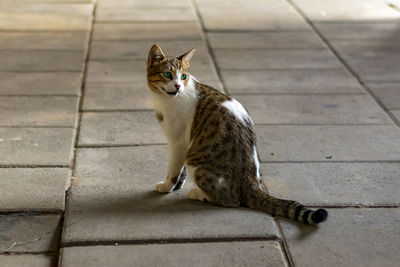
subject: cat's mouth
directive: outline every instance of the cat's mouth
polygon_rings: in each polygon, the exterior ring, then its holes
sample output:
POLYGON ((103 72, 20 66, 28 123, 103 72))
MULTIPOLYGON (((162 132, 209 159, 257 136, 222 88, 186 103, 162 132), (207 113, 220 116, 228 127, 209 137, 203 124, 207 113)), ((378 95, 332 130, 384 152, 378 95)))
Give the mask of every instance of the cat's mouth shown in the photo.
POLYGON ((167 94, 176 96, 177 94, 178 96, 179 91, 171 92, 167 91, 164 87, 161 86, 161 87, 167 94))

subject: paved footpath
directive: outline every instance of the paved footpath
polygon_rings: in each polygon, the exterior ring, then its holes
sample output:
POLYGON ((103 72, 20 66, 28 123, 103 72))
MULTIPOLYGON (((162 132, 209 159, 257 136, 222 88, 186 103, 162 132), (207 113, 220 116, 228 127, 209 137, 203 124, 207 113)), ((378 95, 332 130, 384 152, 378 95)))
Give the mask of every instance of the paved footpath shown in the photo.
POLYGON ((122 266, 396 266, 400 260, 398 249, 400 245, 400 7, 399 1, 369 0, 219 0, 119 0, 1 0, 0 8, 0 267, 35 266, 85 267, 122 266), (178 55, 194 47, 198 48, 190 71, 201 81, 212 85, 237 99, 247 107, 256 124, 262 177, 272 195, 297 200, 313 207, 325 207, 331 214, 327 222, 318 227, 306 226, 245 208, 231 209, 187 200, 190 184, 180 191, 165 195, 155 192, 155 183, 164 179, 167 165, 167 143, 155 119, 145 77, 145 62, 149 47, 156 42, 170 55, 178 55))

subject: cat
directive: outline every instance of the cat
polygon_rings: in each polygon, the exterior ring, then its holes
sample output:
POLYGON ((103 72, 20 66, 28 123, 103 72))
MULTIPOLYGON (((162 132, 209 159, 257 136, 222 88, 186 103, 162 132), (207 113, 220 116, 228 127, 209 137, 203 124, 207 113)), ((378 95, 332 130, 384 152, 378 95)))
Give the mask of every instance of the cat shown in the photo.
POLYGON ((158 192, 166 193, 183 188, 187 172, 198 186, 189 192, 189 198, 195 200, 206 201, 226 207, 233 207, 244 206, 268 212, 272 215, 284 217, 307 224, 315 225, 326 220, 328 214, 325 209, 310 210, 295 201, 276 198, 267 193, 260 177, 260 167, 259 158, 256 147, 256 138, 254 124, 245 108, 236 100, 207 85, 201 83, 189 73, 189 65, 195 48, 178 57, 168 58, 158 45, 154 44, 149 51, 147 63, 147 80, 153 99, 156 116, 168 141, 169 152, 168 159, 168 175, 164 182, 159 183, 155 186, 158 192))

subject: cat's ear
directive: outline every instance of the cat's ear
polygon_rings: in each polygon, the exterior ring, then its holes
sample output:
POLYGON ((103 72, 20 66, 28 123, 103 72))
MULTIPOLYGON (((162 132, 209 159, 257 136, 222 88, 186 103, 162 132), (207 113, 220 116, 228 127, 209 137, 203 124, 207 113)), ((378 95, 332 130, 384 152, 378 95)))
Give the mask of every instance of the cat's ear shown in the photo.
POLYGON ((147 63, 149 64, 153 64, 154 62, 158 62, 164 60, 166 57, 160 47, 156 44, 154 44, 151 48, 148 55, 148 59, 147 63))
POLYGON ((194 48, 190 50, 184 54, 178 57, 178 59, 185 63, 189 65, 191 59, 195 51, 195 48, 194 48))

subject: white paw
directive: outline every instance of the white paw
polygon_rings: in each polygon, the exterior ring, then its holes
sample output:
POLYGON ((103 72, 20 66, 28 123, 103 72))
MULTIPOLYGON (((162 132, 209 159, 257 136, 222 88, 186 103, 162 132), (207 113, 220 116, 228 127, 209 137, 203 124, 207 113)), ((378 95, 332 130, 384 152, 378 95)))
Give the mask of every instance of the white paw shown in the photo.
POLYGON ((193 188, 189 193, 189 198, 193 200, 206 201, 206 200, 208 201, 209 199, 207 195, 200 189, 198 188, 193 188))
POLYGON ((167 193, 171 192, 172 188, 172 187, 167 184, 163 182, 159 182, 161 183, 157 183, 156 186, 157 191, 161 193, 167 193))

